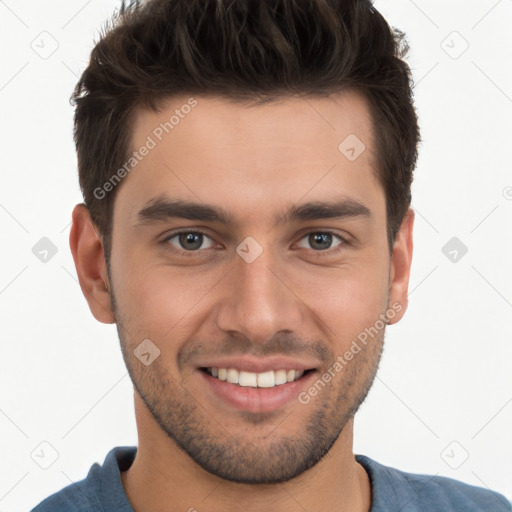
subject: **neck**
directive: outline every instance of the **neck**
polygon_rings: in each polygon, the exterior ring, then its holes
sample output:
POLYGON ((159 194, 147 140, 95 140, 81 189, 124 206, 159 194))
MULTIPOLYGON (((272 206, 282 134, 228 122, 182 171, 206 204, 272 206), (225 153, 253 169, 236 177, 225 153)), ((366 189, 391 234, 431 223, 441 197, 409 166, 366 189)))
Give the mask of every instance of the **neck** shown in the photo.
POLYGON ((302 510, 310 512, 333 510, 340 512, 369 512, 371 504, 371 488, 368 476, 363 467, 357 463, 352 452, 353 432, 353 419, 348 422, 337 440, 323 459, 316 465, 300 475, 286 482, 274 484, 253 485, 230 482, 211 474, 200 467, 163 432, 147 409, 136 398, 136 413, 139 438, 137 454, 131 467, 121 474, 124 489, 135 512, 145 512, 149 510, 160 512, 188 511, 233 512, 243 509, 249 512, 263 512, 273 508, 284 512, 302 510))

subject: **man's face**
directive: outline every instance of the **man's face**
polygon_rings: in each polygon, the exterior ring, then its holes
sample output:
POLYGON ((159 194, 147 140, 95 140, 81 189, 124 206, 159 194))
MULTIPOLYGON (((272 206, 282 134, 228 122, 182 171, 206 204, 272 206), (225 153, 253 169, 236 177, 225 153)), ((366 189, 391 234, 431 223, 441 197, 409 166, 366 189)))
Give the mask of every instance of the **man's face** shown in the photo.
POLYGON ((390 287, 390 257, 387 242, 384 192, 375 175, 377 171, 369 112, 363 98, 352 92, 331 99, 284 99, 276 103, 247 107, 222 100, 196 96, 197 103, 167 134, 158 130, 189 98, 173 98, 162 112, 139 111, 134 125, 133 150, 148 144, 148 134, 156 143, 119 186, 114 212, 110 279, 123 354, 135 388, 161 429, 201 467, 223 478, 248 483, 276 482, 290 479, 317 463, 334 443, 367 394, 376 373, 384 337, 383 316, 396 298, 390 287), (174 217, 165 202, 192 202, 228 213, 231 223, 209 217, 193 219, 174 217), (338 216, 323 218, 318 207, 300 210, 301 215, 286 215, 287 209, 321 203, 344 204, 338 216), (352 342, 365 331, 367 343, 358 342, 357 353, 352 342), (141 361, 133 352, 146 340, 141 361), (323 375, 325 383, 308 392, 323 375), (350 361, 343 355, 352 350, 350 361))

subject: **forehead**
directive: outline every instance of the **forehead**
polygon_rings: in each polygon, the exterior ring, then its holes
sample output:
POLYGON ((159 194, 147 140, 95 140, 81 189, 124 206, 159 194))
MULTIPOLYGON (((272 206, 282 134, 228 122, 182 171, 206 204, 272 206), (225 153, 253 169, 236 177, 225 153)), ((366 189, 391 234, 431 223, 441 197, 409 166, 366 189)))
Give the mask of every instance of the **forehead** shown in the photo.
POLYGON ((279 203, 295 203, 302 199, 319 200, 345 196, 364 203, 372 193, 374 202, 382 199, 382 191, 378 182, 371 116, 365 98, 353 90, 338 95, 322 98, 304 98, 288 97, 262 104, 232 102, 220 98, 182 95, 169 99, 159 111, 138 110, 134 120, 131 149, 138 154, 138 161, 127 177, 119 195, 129 199, 130 208, 124 212, 133 215, 151 199, 164 194, 198 202, 213 203, 216 198, 225 210, 234 209, 247 218, 258 215, 279 203))
POLYGON ((281 146, 287 142, 292 146, 302 141, 310 142, 302 149, 305 154, 309 148, 317 158, 319 151, 329 151, 337 155, 338 143, 351 133, 365 143, 366 148, 373 150, 372 131, 372 122, 367 100, 360 92, 351 90, 327 97, 297 97, 287 96, 263 103, 257 103, 253 101, 233 102, 223 98, 208 96, 189 96, 183 95, 171 98, 162 104, 158 112, 146 109, 138 109, 134 120, 132 142, 134 146, 143 141, 148 134, 152 134, 156 141, 172 144, 172 139, 188 139, 190 144, 207 139, 210 143, 204 146, 209 153, 214 146, 220 147, 233 146, 240 150, 246 149, 250 150, 265 145, 265 156, 276 146, 281 146))

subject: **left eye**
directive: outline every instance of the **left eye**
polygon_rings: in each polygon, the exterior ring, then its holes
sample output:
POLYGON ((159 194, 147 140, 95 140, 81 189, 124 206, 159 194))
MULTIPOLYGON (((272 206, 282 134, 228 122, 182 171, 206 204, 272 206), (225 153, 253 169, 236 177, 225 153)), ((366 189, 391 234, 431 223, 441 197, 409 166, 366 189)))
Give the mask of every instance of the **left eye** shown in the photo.
POLYGON ((312 232, 304 236, 301 240, 307 239, 307 243, 310 243, 314 250, 327 250, 332 248, 333 237, 337 238, 340 242, 337 247, 343 244, 344 240, 340 236, 330 232, 312 232))

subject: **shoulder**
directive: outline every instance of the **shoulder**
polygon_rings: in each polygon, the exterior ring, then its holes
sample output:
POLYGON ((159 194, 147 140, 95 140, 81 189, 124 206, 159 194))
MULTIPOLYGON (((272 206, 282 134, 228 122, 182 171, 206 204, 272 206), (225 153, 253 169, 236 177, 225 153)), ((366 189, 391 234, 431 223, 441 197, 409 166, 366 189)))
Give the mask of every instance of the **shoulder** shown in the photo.
POLYGON ((120 471, 128 468, 135 456, 136 447, 116 447, 107 454, 103 465, 93 464, 88 473, 86 478, 70 485, 50 496, 37 505, 31 512, 97 512, 114 510, 111 506, 115 503, 115 511, 128 512, 133 511, 127 499, 121 482, 120 471))
POLYGON ((402 508, 411 512, 481 512, 512 512, 512 505, 503 495, 491 490, 467 484, 457 480, 441 476, 409 473, 381 464, 363 455, 356 455, 356 459, 366 470, 370 477, 372 485, 373 504, 370 512, 385 512, 402 508))
POLYGON ((100 511, 104 509, 98 501, 95 482, 97 481, 97 474, 100 468, 99 464, 94 464, 89 471, 87 478, 69 485, 45 499, 30 512, 79 512, 100 511))

